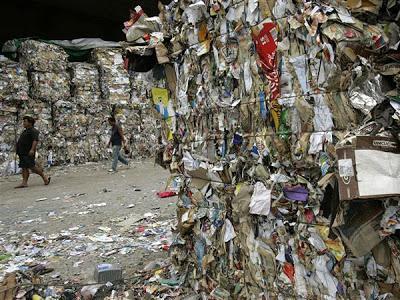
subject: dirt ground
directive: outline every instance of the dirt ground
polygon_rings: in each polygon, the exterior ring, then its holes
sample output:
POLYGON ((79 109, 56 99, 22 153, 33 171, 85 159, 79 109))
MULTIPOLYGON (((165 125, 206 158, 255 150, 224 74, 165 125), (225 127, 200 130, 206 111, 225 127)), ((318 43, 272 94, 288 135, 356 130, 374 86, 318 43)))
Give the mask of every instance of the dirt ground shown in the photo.
POLYGON ((124 270, 125 276, 142 269, 147 263, 159 259, 163 260, 167 258, 166 240, 171 239, 170 227, 175 221, 175 197, 160 199, 155 192, 164 190, 169 173, 150 161, 133 162, 129 169, 121 167, 117 173, 113 174, 107 172, 109 164, 88 164, 80 166, 56 167, 50 169, 51 181, 50 186, 44 186, 39 176, 31 175, 28 189, 13 189, 20 181, 20 175, 0 179, 0 252, 14 254, 9 261, 0 261, 0 278, 6 269, 17 265, 20 269, 27 265, 42 262, 55 270, 47 275, 51 280, 82 282, 93 282, 93 272, 96 265, 103 262, 120 264, 124 270))

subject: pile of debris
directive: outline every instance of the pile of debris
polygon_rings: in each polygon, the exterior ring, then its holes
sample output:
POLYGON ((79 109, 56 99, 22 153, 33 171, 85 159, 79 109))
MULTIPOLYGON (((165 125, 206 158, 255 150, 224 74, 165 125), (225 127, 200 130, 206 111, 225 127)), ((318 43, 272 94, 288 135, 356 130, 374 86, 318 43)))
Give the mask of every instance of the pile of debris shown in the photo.
POLYGON ((250 0, 246 1, 174 1, 160 8, 161 29, 155 33, 150 23, 137 7, 126 25, 127 41, 138 35, 155 51, 159 62, 173 72, 166 76, 169 95, 158 90, 153 92, 153 100, 164 121, 162 125, 164 149, 157 157, 160 164, 185 177, 178 204, 179 232, 171 249, 171 258, 181 273, 185 285, 218 299, 301 298, 367 298, 394 299, 399 297, 400 267, 398 255, 400 247, 399 220, 400 182, 397 173, 400 162, 399 130, 400 104, 399 10, 400 3, 379 1, 369 4, 363 2, 333 3, 250 0))

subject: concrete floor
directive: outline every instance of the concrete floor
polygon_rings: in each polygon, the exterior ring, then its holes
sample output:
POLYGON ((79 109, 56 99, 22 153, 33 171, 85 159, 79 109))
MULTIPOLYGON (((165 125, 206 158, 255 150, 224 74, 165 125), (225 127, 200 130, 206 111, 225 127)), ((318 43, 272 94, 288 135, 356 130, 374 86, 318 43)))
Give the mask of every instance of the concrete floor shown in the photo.
POLYGON ((50 186, 45 186, 38 175, 31 175, 28 189, 13 189, 20 181, 20 175, 0 179, 0 254, 13 247, 24 250, 15 253, 13 258, 6 263, 0 261, 0 277, 8 267, 19 259, 29 263, 43 262, 55 270, 47 276, 52 280, 83 282, 91 282, 95 265, 102 262, 118 263, 123 267, 126 277, 140 270, 150 261, 167 258, 167 250, 156 244, 171 238, 170 227, 175 223, 175 197, 161 199, 156 196, 156 192, 164 189, 169 173, 150 161, 132 163, 131 169, 120 167, 119 173, 108 174, 109 164, 90 164, 79 166, 55 167, 48 170, 52 178, 50 186), (95 239, 104 236, 113 238, 113 242, 103 242, 95 239))

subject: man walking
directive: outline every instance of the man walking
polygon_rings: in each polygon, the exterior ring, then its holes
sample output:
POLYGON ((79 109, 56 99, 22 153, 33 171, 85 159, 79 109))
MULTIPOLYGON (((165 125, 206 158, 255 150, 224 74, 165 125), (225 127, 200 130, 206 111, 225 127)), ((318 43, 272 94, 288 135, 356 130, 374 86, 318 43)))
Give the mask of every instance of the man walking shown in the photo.
POLYGON ((117 168, 118 160, 124 164, 129 166, 129 162, 121 155, 121 151, 122 145, 125 150, 127 149, 126 145, 126 141, 121 127, 116 123, 116 119, 113 117, 109 117, 108 120, 109 123, 112 128, 110 140, 108 144, 109 147, 112 146, 112 169, 109 170, 109 172, 116 172, 117 168))
POLYGON ((35 159, 35 155, 39 138, 39 131, 34 128, 35 120, 29 116, 25 116, 23 119, 23 125, 25 129, 22 133, 17 143, 16 148, 16 152, 19 157, 19 166, 22 170, 22 183, 15 188, 24 188, 28 186, 29 170, 38 175, 42 177, 45 185, 49 185, 51 177, 44 176, 43 169, 36 166, 35 159))

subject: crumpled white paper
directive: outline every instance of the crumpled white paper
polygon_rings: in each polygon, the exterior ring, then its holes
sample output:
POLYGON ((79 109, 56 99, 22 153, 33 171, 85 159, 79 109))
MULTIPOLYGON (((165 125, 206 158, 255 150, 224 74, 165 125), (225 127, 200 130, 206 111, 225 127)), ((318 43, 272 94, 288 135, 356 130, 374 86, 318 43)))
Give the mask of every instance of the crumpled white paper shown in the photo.
POLYGON ((236 236, 236 234, 233 226, 230 220, 229 219, 225 219, 225 229, 224 238, 224 242, 228 242, 235 238, 236 236))
POLYGON ((327 297, 326 299, 336 299, 336 297, 338 281, 329 271, 327 267, 327 263, 329 259, 326 255, 322 255, 324 256, 319 256, 312 261, 314 266, 315 266, 317 279, 322 284, 327 288, 329 294, 329 298, 327 297))
POLYGON ((254 191, 252 196, 251 198, 251 202, 249 206, 250 210, 250 214, 262 215, 266 216, 268 215, 270 211, 271 201, 271 190, 268 190, 262 182, 257 182, 254 187, 254 191))

